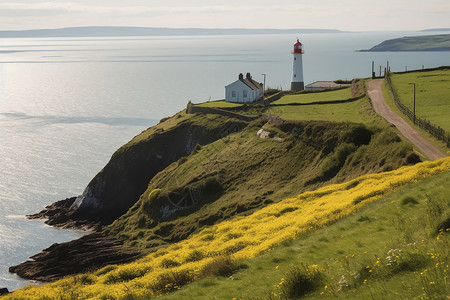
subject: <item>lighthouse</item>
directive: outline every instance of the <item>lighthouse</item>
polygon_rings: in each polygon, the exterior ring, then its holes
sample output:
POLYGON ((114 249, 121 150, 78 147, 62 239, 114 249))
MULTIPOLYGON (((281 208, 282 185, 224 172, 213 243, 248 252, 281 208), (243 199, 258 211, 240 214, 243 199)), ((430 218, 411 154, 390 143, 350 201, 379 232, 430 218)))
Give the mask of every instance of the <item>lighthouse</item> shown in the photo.
POLYGON ((294 49, 292 53, 293 55, 293 75, 291 85, 291 90, 294 91, 299 91, 304 90, 303 68, 302 63, 302 56, 304 52, 303 49, 302 42, 301 44, 297 38, 297 42, 294 45, 294 49))

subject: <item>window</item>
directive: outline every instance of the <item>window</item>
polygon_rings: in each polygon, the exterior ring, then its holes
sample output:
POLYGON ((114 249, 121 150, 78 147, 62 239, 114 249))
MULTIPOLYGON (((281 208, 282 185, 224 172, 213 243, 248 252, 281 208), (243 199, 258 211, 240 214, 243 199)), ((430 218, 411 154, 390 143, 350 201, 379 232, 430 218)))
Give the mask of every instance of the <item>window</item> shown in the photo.
POLYGON ((294 79, 296 76, 296 74, 294 74, 294 79))
POLYGON ((247 96, 247 90, 244 90, 243 93, 243 97, 246 98, 247 96))
POLYGON ((236 91, 232 91, 232 97, 236 97, 236 91))

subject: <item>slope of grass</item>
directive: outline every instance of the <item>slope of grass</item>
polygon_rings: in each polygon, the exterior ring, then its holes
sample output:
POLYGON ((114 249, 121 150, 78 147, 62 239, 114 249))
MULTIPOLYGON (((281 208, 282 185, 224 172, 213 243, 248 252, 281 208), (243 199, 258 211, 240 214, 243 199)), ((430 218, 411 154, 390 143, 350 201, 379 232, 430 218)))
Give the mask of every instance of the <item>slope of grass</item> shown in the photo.
MULTIPOLYGON (((218 265, 217 258, 231 256, 233 261, 237 261, 259 256, 282 245, 292 245, 294 241, 320 229, 324 228, 359 210, 366 205, 407 185, 450 170, 450 157, 436 161, 423 163, 380 174, 365 175, 346 183, 331 185, 267 206, 248 216, 236 217, 204 229, 185 240, 155 252, 133 263, 120 266, 108 266, 94 273, 72 277, 38 287, 27 287, 5 297, 5 299, 74 299, 78 298, 117 299, 147 299, 167 292, 174 291, 195 280, 210 274, 207 266, 218 265)), ((338 227, 339 234, 327 238, 335 240, 347 250, 346 243, 341 241, 341 236, 346 236, 345 232, 359 227, 355 224, 338 227)), ((374 270, 378 273, 379 258, 375 263, 371 253, 366 263, 364 253, 354 253, 362 257, 363 269, 374 270)), ((435 212, 432 219, 439 222, 443 217, 443 211, 437 203, 431 210, 435 212)), ((331 268, 327 266, 308 266, 307 271, 325 273, 331 268)), ((400 231, 412 222, 400 214, 397 223, 400 231)), ((446 240, 442 230, 448 222, 431 228, 438 234, 439 240, 446 240)), ((337 277, 330 274, 330 291, 338 293, 339 289, 336 285, 337 277)), ((356 279, 348 284, 352 288, 358 288, 367 282, 356 279)), ((425 281, 434 280, 432 285, 441 285, 440 277, 424 277, 425 281)), ((360 252, 370 248, 370 238, 367 245, 359 244, 360 252)), ((324 250, 315 245, 311 245, 311 253, 324 250)), ((444 258, 436 249, 431 249, 433 256, 444 258)), ((403 200, 403 206, 414 205, 414 201, 403 200)), ((155 190, 150 195, 150 199, 156 197, 161 191, 155 190)), ((357 222, 363 222, 374 217, 369 215, 357 222)), ((442 265, 440 260, 432 261, 431 268, 436 264, 442 265)), ((389 228, 376 226, 376 231, 383 231, 389 228)), ((371 278, 369 274, 364 279, 376 281, 378 277, 371 278)), ((252 289, 248 286, 241 293, 246 292, 250 293, 252 289)), ((277 278, 283 282, 276 272, 276 267, 272 270, 277 278)), ((349 267, 347 277, 355 273, 349 267)), ((410 242, 415 240, 405 236, 405 242, 410 242)), ((215 285, 203 282, 204 288, 215 285)), ((375 250, 381 243, 375 239, 375 250)), ((338 274, 347 271, 344 267, 339 270, 338 274)), ((369 234, 360 232, 361 239, 369 234)), ((278 263, 282 261, 273 258, 271 262, 278 263)), ((396 237, 395 243, 404 242, 396 237)), ((353 255, 344 251, 340 255, 353 255)), ((413 199, 422 204, 423 199, 413 199)), ((232 289, 223 290, 222 295, 232 289)), ((360 266, 355 269, 362 273, 360 266)), ((292 247, 290 252, 297 252, 292 247)), ((186 297, 179 294, 175 297, 186 297)), ((324 244, 330 242, 323 239, 324 244)), ((381 251, 388 251, 382 247, 381 251)), ((234 293, 233 297, 240 297, 234 293)), ((325 293, 329 291, 324 287, 325 293)))
POLYGON ((225 108, 232 107, 237 107, 242 106, 242 103, 237 103, 227 102, 223 100, 219 100, 221 101, 210 101, 197 104, 195 105, 199 106, 206 107, 225 108))
POLYGON ((412 111, 414 99, 413 87, 410 83, 416 83, 416 115, 421 118, 424 118, 441 127, 448 132, 450 132, 450 67, 449 69, 420 72, 415 72, 399 74, 392 74, 392 82, 395 90, 400 101, 412 111))
POLYGON ((272 104, 279 104, 302 103, 307 103, 329 101, 333 101, 349 99, 352 97, 350 88, 341 89, 332 91, 319 92, 311 93, 305 93, 286 95, 278 100, 273 102, 272 104))
POLYGON ((180 159, 155 176, 149 183, 147 190, 136 204, 108 229, 108 234, 118 236, 128 245, 148 252, 185 238, 202 227, 216 223, 236 215, 248 214, 255 210, 274 202, 296 195, 302 191, 315 189, 327 184, 341 182, 365 174, 395 169, 402 165, 417 162, 417 158, 413 153, 411 146, 401 141, 391 128, 369 128, 363 125, 344 123, 306 122, 286 122, 279 124, 266 123, 263 119, 254 122, 241 132, 231 135, 212 144, 197 148, 190 156, 180 159), (256 134, 261 128, 269 133, 269 138, 261 138, 256 134), (150 195, 154 189, 161 189, 160 195, 150 199, 150 195), (187 203, 190 207, 183 209, 176 206, 178 202, 187 203))
MULTIPOLYGON (((353 122, 363 123, 367 124, 374 121, 375 116, 367 117, 367 113, 371 110, 370 104, 367 98, 362 98, 352 102, 344 103, 321 104, 282 106, 277 106, 269 107, 267 113, 289 120, 318 120, 325 121, 344 122, 350 120, 353 122)), ((283 101, 283 98, 279 99, 283 101)))
POLYGON ((353 215, 317 232, 287 243, 259 257, 244 261, 248 268, 240 271, 228 277, 219 276, 207 278, 191 284, 175 293, 165 295, 161 299, 277 299, 285 295, 292 283, 292 271, 301 268, 305 264, 323 275, 315 280, 321 285, 303 298, 308 299, 326 298, 349 299, 445 299, 449 294, 449 233, 445 233, 441 224, 450 217, 450 204, 447 200, 450 193, 450 187, 447 183, 450 179, 450 171, 407 186, 374 202, 353 215))
POLYGON ((313 93, 303 93, 295 95, 287 95, 274 102, 267 109, 267 113, 289 120, 316 120, 336 122, 343 122, 348 121, 366 124, 386 126, 387 122, 374 112, 368 98, 364 97, 365 93, 364 80, 356 80, 352 83, 352 87, 338 90, 313 93), (338 103, 343 100, 351 100, 348 102, 338 103))

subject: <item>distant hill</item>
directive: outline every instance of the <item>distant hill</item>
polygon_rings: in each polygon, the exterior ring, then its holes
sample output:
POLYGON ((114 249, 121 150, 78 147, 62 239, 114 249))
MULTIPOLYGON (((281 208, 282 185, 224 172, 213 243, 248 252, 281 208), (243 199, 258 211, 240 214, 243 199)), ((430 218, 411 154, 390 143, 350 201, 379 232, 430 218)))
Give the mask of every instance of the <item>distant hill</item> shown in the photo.
POLYGON ((442 34, 440 35, 435 35, 417 36, 405 37, 383 41, 383 42, 367 50, 358 50, 364 52, 376 52, 399 51, 450 51, 450 34, 442 34))
POLYGON ((283 34, 290 33, 294 34, 315 33, 338 33, 343 31, 332 29, 256 29, 234 28, 227 28, 223 29, 217 28, 169 28, 147 27, 124 27, 102 26, 93 26, 89 27, 72 27, 56 29, 15 30, 0 31, 0 38, 16 38, 39 37, 102 37, 125 36, 166 36, 189 35, 229 35, 252 34, 283 34))
POLYGON ((435 32, 446 31, 450 31, 450 28, 431 28, 433 29, 429 29, 421 30, 424 32, 435 32))

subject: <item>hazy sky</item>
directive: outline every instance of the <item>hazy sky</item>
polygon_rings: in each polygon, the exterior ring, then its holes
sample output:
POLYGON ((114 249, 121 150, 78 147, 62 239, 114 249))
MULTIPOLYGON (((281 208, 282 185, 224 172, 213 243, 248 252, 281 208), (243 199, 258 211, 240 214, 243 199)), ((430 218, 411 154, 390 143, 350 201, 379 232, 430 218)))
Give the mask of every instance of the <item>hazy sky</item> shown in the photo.
POLYGON ((206 0, 136 0, 132 1, 118 0, 0 0, 0 30, 15 29, 54 28, 77 26, 110 25, 125 26, 168 27, 237 28, 325 28, 347 30, 413 30, 442 27, 450 27, 450 0, 314 0, 230 0, 226 1, 206 0))

